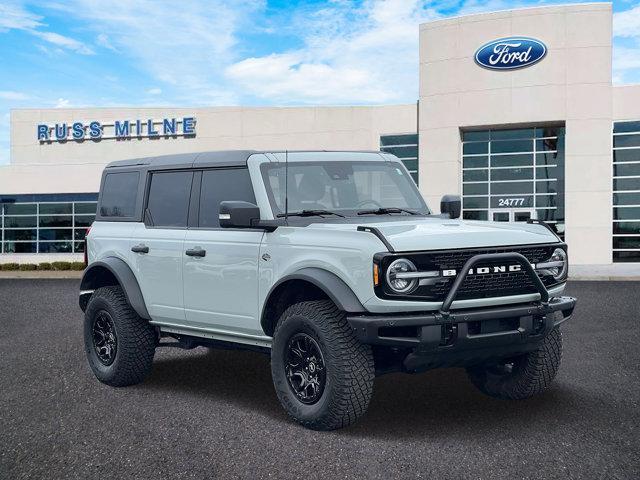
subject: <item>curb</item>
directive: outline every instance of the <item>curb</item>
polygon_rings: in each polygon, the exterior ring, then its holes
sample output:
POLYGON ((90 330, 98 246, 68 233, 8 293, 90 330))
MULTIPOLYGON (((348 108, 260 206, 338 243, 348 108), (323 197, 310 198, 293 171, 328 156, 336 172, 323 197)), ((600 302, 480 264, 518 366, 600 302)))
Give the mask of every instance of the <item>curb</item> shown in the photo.
POLYGON ((640 281, 640 276, 620 276, 612 275, 614 276, 600 275, 585 275, 583 276, 569 277, 568 281, 640 281))
POLYGON ((0 271, 0 279, 78 279, 82 278, 83 271, 0 271))

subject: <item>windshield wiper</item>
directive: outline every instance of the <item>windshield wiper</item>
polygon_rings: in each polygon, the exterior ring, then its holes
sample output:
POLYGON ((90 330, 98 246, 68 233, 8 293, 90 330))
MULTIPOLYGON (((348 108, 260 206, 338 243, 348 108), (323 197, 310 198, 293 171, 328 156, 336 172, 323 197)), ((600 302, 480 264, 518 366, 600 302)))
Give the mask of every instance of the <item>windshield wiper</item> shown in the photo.
POLYGON ((327 210, 317 209, 309 209, 311 210, 306 210, 291 212, 286 213, 288 214, 281 213, 276 215, 276 217, 280 218, 288 216, 296 216, 303 217, 312 216, 333 215, 345 218, 344 215, 331 211, 327 210))
POLYGON ((356 215, 370 215, 368 214, 380 215, 398 213, 407 213, 413 215, 420 215, 419 213, 414 211, 402 208, 395 207, 391 207, 385 208, 384 206, 380 208, 376 209, 358 211, 356 215))

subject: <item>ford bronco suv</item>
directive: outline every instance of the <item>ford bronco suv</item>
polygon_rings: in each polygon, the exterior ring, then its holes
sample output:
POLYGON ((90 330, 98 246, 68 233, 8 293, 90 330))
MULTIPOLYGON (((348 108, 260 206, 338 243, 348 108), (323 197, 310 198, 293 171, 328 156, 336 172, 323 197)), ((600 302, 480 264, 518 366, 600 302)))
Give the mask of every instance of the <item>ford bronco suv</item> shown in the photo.
POLYGON ((380 152, 306 152, 232 151, 174 155, 113 162, 106 167, 102 176, 97 216, 86 238, 87 267, 81 282, 80 305, 85 314, 84 339, 89 364, 97 379, 111 386, 139 384, 149 374, 157 346, 242 348, 269 353, 275 392, 288 415, 308 428, 326 430, 347 426, 365 413, 373 392, 374 376, 390 372, 414 373, 440 367, 466 367, 470 381, 485 394, 504 399, 523 399, 544 391, 555 377, 561 360, 562 336, 558 326, 572 315, 576 300, 562 295, 568 272, 567 246, 543 222, 499 223, 459 220, 461 205, 459 196, 443 196, 440 215, 431 213, 407 170, 395 156, 380 152))

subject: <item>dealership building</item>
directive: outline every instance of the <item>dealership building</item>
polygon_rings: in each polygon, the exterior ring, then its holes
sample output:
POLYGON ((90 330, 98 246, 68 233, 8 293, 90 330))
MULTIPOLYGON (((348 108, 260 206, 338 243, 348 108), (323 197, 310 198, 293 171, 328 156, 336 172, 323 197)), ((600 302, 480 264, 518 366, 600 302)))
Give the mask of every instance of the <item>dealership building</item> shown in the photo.
POLYGON ((1 247, 0 262, 82 258, 84 232, 94 219, 101 171, 110 161, 176 153, 236 149, 274 149, 383 150, 401 157, 433 211, 438 212, 441 195, 457 192, 463 199, 463 218, 476 220, 521 221, 536 217, 549 223, 568 242, 573 265, 597 265, 623 269, 640 263, 640 85, 612 86, 612 7, 607 2, 521 9, 443 19, 419 26, 419 99, 406 105, 272 108, 268 107, 21 109, 11 111, 11 164, 0 167, 1 247))

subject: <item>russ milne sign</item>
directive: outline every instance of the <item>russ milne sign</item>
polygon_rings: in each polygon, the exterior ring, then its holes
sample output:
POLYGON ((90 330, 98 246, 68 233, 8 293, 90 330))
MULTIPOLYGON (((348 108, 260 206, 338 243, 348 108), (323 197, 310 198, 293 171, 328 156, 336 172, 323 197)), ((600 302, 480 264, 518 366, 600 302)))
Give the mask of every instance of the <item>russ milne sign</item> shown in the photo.
POLYGON ((543 59, 547 52, 545 44, 538 40, 532 38, 522 37, 509 37, 495 40, 480 47, 475 54, 475 60, 477 64, 484 68, 495 70, 512 70, 526 67, 534 64, 543 59))
POLYGON ((41 143, 64 142, 69 140, 78 141, 91 140, 96 141, 106 139, 117 139, 175 137, 192 137, 196 135, 196 117, 184 117, 179 119, 173 118, 165 118, 161 120, 146 119, 142 120, 117 120, 111 123, 102 123, 98 121, 59 123, 53 125, 43 124, 37 124, 37 138, 41 143))

